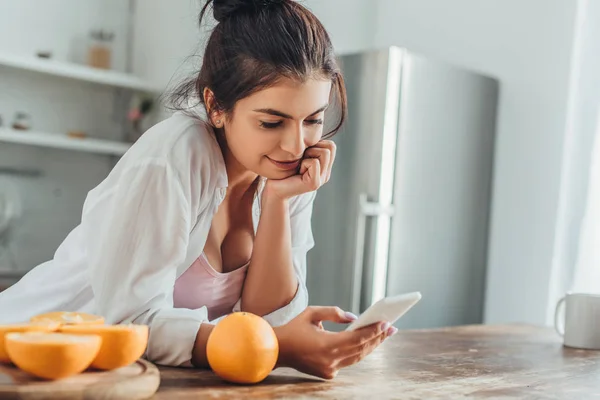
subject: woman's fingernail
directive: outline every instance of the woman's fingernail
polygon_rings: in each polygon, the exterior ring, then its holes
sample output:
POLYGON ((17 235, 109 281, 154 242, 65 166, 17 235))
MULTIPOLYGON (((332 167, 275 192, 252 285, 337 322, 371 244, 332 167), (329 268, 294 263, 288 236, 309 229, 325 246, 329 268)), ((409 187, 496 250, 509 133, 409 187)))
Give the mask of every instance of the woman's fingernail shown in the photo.
POLYGON ((359 318, 354 314, 350 312, 345 312, 345 318, 349 320, 353 321, 359 318))
POLYGON ((389 322, 385 322, 381 324, 380 329, 381 332, 385 332, 386 331, 390 328, 391 324, 389 322))
POLYGON ((398 332, 398 328, 397 328, 393 326, 389 328, 387 332, 387 336, 390 337, 394 335, 398 332))

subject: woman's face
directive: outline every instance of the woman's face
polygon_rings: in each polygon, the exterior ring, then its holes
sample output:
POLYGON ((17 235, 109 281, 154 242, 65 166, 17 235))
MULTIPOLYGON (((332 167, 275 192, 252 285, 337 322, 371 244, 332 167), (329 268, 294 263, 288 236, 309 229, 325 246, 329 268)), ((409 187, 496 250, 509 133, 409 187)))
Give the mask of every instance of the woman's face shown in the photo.
POLYGON ((331 88, 331 82, 327 80, 311 79, 301 83, 289 79, 285 79, 273 86, 257 92, 237 102, 234 108, 232 116, 224 119, 224 128, 227 145, 231 154, 244 168, 269 179, 284 179, 297 173, 300 162, 306 149, 316 144, 322 139, 324 112, 328 104, 331 88))

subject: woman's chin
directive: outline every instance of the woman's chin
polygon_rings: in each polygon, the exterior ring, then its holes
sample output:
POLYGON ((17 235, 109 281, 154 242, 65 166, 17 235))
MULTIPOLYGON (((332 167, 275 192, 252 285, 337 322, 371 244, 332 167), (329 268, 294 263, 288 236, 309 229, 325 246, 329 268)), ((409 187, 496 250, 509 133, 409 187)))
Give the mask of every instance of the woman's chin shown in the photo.
POLYGON ((260 175, 270 180, 281 180, 286 179, 295 175, 298 173, 294 170, 287 171, 279 170, 272 170, 270 169, 269 171, 265 171, 261 174, 260 175))

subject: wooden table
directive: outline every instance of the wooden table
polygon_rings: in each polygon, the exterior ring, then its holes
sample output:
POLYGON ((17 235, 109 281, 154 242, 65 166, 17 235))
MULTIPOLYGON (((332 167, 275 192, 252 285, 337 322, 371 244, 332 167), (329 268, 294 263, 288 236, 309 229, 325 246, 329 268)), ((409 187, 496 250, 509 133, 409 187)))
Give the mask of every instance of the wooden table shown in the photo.
POLYGON ((264 382, 255 386, 238 386, 226 384, 209 372, 168 368, 161 368, 161 386, 155 398, 169 400, 194 399, 254 399, 277 398, 334 399, 432 399, 436 398, 533 399, 600 399, 600 351, 585 351, 565 348, 553 330, 528 326, 467 326, 435 330, 404 331, 391 338, 370 356, 357 365, 344 370, 332 381, 323 381, 288 370, 277 370, 264 382))

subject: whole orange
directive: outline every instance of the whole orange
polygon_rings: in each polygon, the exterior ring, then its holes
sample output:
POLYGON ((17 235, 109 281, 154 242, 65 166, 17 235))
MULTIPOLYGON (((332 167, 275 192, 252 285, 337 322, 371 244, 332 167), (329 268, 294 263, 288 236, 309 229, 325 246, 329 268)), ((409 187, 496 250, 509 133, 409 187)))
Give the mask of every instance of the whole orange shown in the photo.
POLYGON ((238 312, 229 315, 220 321, 213 329, 207 343, 207 358, 211 368, 218 376, 225 380, 236 383, 248 384, 257 383, 265 379, 274 368, 278 359, 279 347, 277 338, 273 329, 262 317, 246 312, 238 312))

